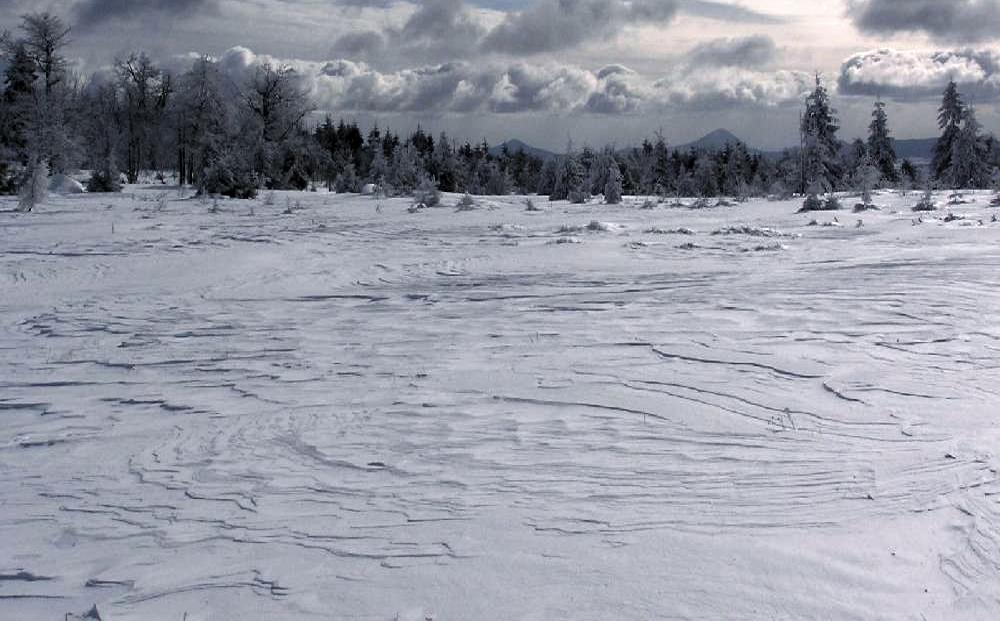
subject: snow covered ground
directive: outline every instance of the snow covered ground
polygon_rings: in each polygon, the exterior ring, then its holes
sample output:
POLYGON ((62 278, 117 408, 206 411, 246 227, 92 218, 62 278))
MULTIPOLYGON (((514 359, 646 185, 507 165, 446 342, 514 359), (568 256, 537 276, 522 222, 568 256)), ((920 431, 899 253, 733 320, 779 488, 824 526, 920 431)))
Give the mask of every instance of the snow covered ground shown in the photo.
POLYGON ((12 198, 0 207, 0 619, 56 619, 97 606, 104 620, 445 619, 992 619, 1000 617, 1000 229, 985 192, 917 221, 909 209, 920 196, 878 195, 881 212, 849 213, 794 214, 800 202, 764 202, 713 208, 572 205, 533 198, 542 212, 527 212, 521 197, 482 199, 474 211, 457 212, 451 195, 442 207, 408 214, 409 200, 303 193, 277 194, 273 200, 201 202, 158 189, 129 187, 123 195, 57 197, 32 214, 14 214, 12 198))

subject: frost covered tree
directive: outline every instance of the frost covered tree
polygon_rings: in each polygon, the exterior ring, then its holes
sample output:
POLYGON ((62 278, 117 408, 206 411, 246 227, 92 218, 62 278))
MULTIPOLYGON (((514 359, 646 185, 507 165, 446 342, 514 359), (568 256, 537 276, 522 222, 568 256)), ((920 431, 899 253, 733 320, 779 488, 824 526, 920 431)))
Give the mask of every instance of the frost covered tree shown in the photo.
POLYGON ((61 172, 67 169, 75 151, 66 124, 67 88, 66 80, 68 63, 62 51, 68 45, 70 28, 58 17, 48 12, 38 12, 22 16, 21 28, 23 36, 20 42, 28 56, 35 65, 38 78, 34 91, 34 108, 32 128, 39 156, 45 160, 51 170, 61 172))
POLYGON ((622 185, 622 175, 618 163, 612 158, 608 167, 607 180, 604 189, 605 202, 612 205, 621 203, 623 190, 622 185))
POLYGON ((828 92, 822 83, 821 77, 817 74, 815 90, 807 97, 800 127, 802 146, 801 156, 802 190, 818 185, 825 193, 834 189, 840 177, 838 158, 840 144, 836 134, 839 128, 836 112, 831 106, 828 92))
POLYGON ((862 201, 860 204, 855 206, 855 210, 868 209, 872 207, 872 192, 877 188, 884 178, 882 172, 875 162, 874 158, 869 155, 860 163, 854 173, 854 183, 861 193, 862 201))
POLYGON ((988 180, 988 171, 986 163, 986 150, 980 136, 981 127, 978 121, 973 107, 968 106, 963 109, 961 126, 952 143, 952 151, 949 165, 944 174, 945 181, 955 188, 981 188, 986 187, 988 180))
POLYGON ((579 204, 585 202, 589 197, 589 192, 586 188, 586 171, 583 165, 578 158, 573 156, 566 158, 566 163, 564 175, 564 183, 566 190, 566 197, 570 202, 579 204))
POLYGON ((895 184, 900 180, 897 168, 897 157, 888 127, 888 117, 885 109, 885 105, 881 100, 876 100, 872 114, 872 120, 869 126, 869 134, 867 144, 867 153, 870 163, 878 169, 884 182, 895 184))
POLYGON ((232 115, 231 96, 227 96, 224 82, 216 64, 209 57, 202 56, 194 61, 190 69, 181 75, 178 81, 177 92, 170 105, 170 109, 176 133, 176 158, 180 185, 190 184, 195 185, 201 193, 205 191, 205 174, 217 159, 231 130, 228 123, 232 115))
POLYGON ((313 107, 302 79, 292 67, 265 62, 256 66, 243 85, 242 98, 248 115, 242 134, 247 140, 252 154, 254 171, 270 187, 285 187, 290 184, 302 186, 302 173, 295 151, 290 149, 294 146, 301 148, 296 142, 301 136, 302 122, 313 107))
POLYGON ((719 191, 715 161, 713 157, 708 153, 704 153, 698 157, 693 173, 693 181, 697 194, 702 197, 708 197, 717 195, 719 191))
POLYGON ((457 189, 460 175, 458 162, 453 148, 446 134, 442 132, 439 137, 431 158, 432 168, 431 173, 437 178, 441 191, 448 192, 453 192, 457 189))
POLYGON ((48 165, 42 157, 36 155, 32 159, 26 181, 22 185, 19 195, 19 211, 30 212, 38 205, 45 201, 48 195, 49 171, 48 165))
POLYGON ((416 147, 411 142, 407 142, 394 150, 388 174, 388 179, 393 189, 400 194, 409 194, 417 188, 422 179, 422 163, 416 147))
POLYGON ((941 136, 935 144, 931 170, 934 178, 945 180, 948 172, 952 165, 952 159, 954 152, 954 144, 960 132, 964 115, 965 106, 956 84, 952 79, 947 86, 943 94, 942 101, 938 111, 938 125, 942 132, 941 136))

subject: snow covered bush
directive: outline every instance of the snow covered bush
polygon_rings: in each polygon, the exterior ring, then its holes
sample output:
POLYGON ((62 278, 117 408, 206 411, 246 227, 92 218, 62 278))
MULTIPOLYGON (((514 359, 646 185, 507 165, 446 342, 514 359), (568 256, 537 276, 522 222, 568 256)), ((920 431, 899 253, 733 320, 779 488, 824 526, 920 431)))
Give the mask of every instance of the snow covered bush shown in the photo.
POLYGON ((459 201, 456 206, 458 211, 470 211, 475 209, 475 200, 470 194, 466 193, 459 201))
POLYGON ((933 195, 932 191, 929 187, 925 191, 920 201, 913 207, 913 211, 918 212, 923 212, 936 211, 937 207, 933 199, 933 195))
POLYGON ((823 201, 814 193, 809 193, 806 198, 799 212, 803 212, 818 211, 823 210, 823 201))
POLYGON ((258 191, 258 181, 257 177, 244 160, 230 153, 221 156, 212 163, 205 172, 203 180, 203 187, 199 193, 219 195, 239 199, 251 199, 256 198, 258 191))
POLYGON ((414 200, 414 204, 423 205, 426 207, 435 207, 440 203, 441 195, 436 183, 428 177, 424 177, 419 183, 413 194, 414 200))
POLYGON ((348 163, 344 168, 337 176, 334 183, 334 189, 337 193, 358 192, 360 181, 357 176, 353 163, 348 163))

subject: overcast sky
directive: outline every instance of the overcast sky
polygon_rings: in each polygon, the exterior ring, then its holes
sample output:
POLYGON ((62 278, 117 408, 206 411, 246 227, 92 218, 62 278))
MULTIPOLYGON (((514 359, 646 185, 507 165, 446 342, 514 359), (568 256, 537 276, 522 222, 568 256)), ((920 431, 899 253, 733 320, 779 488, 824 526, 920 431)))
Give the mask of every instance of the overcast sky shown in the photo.
POLYGON ((433 131, 446 130, 462 139, 499 141, 515 137, 538 146, 562 150, 571 135, 575 143, 632 145, 660 128, 671 143, 683 143, 718 127, 726 127, 754 146, 774 148, 796 143, 798 110, 818 70, 834 93, 847 139, 863 133, 876 94, 889 102, 894 135, 901 138, 936 136, 935 107, 949 76, 958 81, 989 131, 1000 131, 1000 0, 743 0, 429 0, 422 2, 375 0, 0 0, 0 19, 8 29, 16 26, 19 13, 48 8, 73 26, 71 53, 87 73, 108 64, 117 55, 141 49, 175 66, 185 54, 208 53, 235 70, 265 59, 288 63, 307 76, 319 107, 334 115, 406 130, 419 123, 433 131))

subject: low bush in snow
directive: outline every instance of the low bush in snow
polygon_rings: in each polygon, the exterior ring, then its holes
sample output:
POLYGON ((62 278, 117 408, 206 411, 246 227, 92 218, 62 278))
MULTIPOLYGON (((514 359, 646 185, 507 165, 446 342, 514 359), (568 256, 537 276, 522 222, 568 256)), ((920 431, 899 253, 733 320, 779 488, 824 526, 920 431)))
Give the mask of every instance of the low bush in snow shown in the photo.
POLYGON ((425 177, 414 191, 413 196, 415 205, 422 205, 426 207, 435 207, 440 203, 441 195, 436 183, 432 180, 425 177))
POLYGON ((458 202, 456 206, 458 211, 470 211, 475 209, 475 200, 470 194, 466 193, 458 202))
POLYGON ((937 207, 933 199, 932 191, 928 190, 927 189, 919 202, 913 208, 913 212, 927 212, 936 211, 937 207))
POLYGON ((106 171, 94 171, 88 180, 86 186, 87 191, 93 193, 104 193, 121 192, 122 186, 119 182, 117 173, 106 171))
POLYGON ((257 177, 247 165, 238 158, 222 156, 209 167, 203 180, 202 193, 219 195, 237 199, 252 199, 257 197, 259 182, 257 177))
POLYGON ((818 211, 833 211, 840 210, 842 206, 839 200, 832 194, 825 200, 820 199, 816 194, 808 194, 799 213, 818 211))

